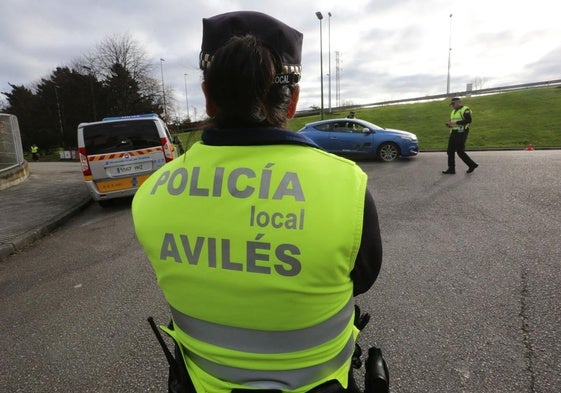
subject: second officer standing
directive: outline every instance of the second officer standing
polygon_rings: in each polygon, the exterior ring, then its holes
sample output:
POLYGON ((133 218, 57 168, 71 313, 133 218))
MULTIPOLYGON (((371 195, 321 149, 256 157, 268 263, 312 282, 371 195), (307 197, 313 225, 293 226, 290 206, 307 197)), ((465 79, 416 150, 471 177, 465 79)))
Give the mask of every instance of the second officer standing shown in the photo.
POLYGON ((470 108, 462 104, 461 98, 457 97, 453 97, 450 103, 452 109, 449 121, 445 123, 450 129, 449 139, 447 151, 448 161, 448 169, 442 172, 445 174, 455 174, 455 154, 457 154, 468 167, 467 173, 473 172, 479 165, 473 161, 465 151, 465 144, 469 133, 470 125, 472 121, 472 117, 470 108))

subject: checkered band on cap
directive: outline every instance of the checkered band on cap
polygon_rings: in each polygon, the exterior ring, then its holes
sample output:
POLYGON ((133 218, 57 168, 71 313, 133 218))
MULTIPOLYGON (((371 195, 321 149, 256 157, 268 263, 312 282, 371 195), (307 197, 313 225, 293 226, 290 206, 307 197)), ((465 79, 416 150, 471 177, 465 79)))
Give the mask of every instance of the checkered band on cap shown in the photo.
POLYGON ((203 71, 210 66, 214 53, 226 43, 231 37, 249 34, 254 36, 280 59, 282 66, 282 72, 275 77, 274 83, 284 84, 289 83, 297 83, 300 78, 302 68, 301 63, 301 55, 303 34, 274 18, 262 13, 250 11, 238 11, 217 15, 213 17, 203 19, 203 37, 199 59, 200 67, 203 71))
POLYGON ((301 74, 302 67, 300 66, 302 65, 283 65, 283 73, 288 73, 301 74))
POLYGON ((200 56, 200 68, 204 70, 210 67, 212 56, 208 54, 203 54, 201 51, 200 56))

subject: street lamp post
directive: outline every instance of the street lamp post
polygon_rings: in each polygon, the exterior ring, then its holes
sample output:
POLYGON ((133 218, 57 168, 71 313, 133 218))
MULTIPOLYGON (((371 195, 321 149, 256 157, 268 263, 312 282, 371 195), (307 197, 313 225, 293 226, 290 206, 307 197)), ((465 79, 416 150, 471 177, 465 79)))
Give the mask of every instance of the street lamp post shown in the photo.
POLYGON ((328 103, 329 113, 332 113, 331 96, 331 57, 330 36, 330 21, 332 16, 331 12, 328 12, 328 17, 329 15, 328 22, 328 61, 329 67, 328 65, 329 70, 328 89, 328 103))
POLYGON ((83 65, 85 66, 81 66, 88 71, 88 75, 90 80, 90 84, 91 94, 92 103, 93 121, 97 120, 96 107, 93 81, 94 77, 91 67, 83 65))
POLYGON ((163 62, 166 60, 162 58, 160 58, 161 68, 162 90, 163 96, 163 102, 164 116, 167 122, 167 110, 166 105, 165 90, 164 79, 163 66, 163 62))
POLYGON ((186 102, 187 116, 187 120, 190 120, 189 109, 188 97, 187 88, 187 78, 188 74, 186 73, 184 74, 185 82, 185 90, 186 102))
POLYGON ((447 84, 446 94, 448 96, 450 92, 450 78, 451 58, 451 53, 452 49, 451 44, 452 21, 452 12, 449 16, 449 21, 450 19, 449 26, 449 42, 448 63, 447 84))
POLYGON ((60 128, 61 135, 61 139, 63 150, 65 146, 64 132, 62 116, 61 108, 58 93, 59 87, 58 85, 54 85, 55 95, 57 106, 58 115, 60 128))
POLYGON ((324 117, 324 105, 323 84, 323 62, 322 41, 322 21, 323 17, 322 13, 318 11, 316 15, 320 22, 320 71, 321 93, 321 118, 323 121, 324 117))

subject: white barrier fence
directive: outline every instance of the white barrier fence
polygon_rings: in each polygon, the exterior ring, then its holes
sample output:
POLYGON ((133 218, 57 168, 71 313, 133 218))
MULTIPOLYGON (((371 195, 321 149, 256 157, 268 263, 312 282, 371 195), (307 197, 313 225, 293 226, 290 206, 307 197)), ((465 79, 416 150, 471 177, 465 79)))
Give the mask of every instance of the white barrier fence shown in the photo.
POLYGON ((24 158, 18 121, 16 116, 9 114, 0 114, 0 172, 10 169, 17 166, 21 166, 24 162, 24 158))

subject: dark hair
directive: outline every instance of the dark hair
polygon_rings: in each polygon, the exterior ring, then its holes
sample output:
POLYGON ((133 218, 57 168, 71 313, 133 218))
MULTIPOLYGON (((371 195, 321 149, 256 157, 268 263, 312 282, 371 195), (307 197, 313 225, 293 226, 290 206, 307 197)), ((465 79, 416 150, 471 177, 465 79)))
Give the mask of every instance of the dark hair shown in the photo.
POLYGON ((211 122, 215 126, 221 128, 232 128, 250 126, 281 127, 285 125, 287 120, 287 109, 291 98, 294 85, 281 85, 273 84, 274 76, 281 72, 282 67, 279 60, 270 49, 264 46, 252 35, 232 37, 223 47, 217 50, 212 59, 210 66, 204 71, 203 75, 208 94, 216 106, 216 113, 211 122))

